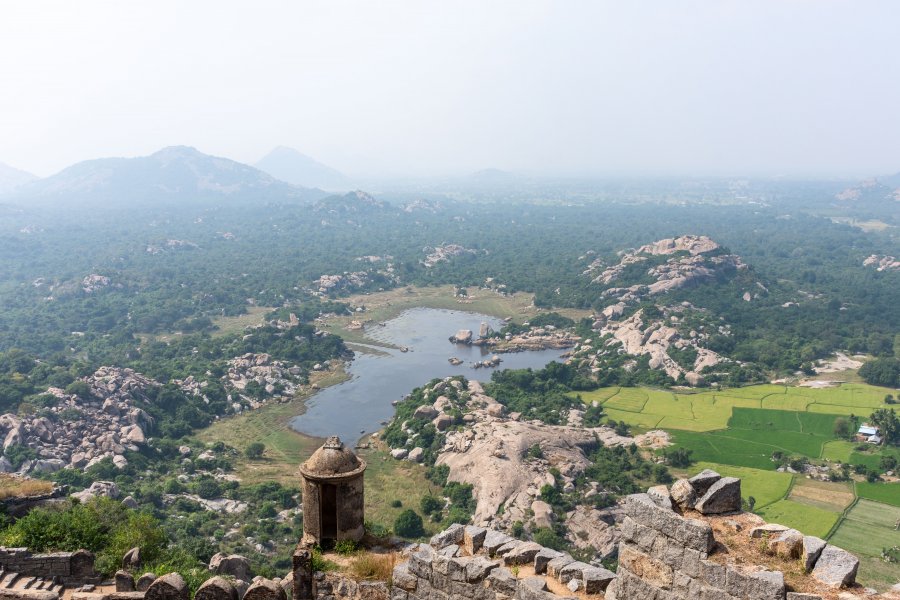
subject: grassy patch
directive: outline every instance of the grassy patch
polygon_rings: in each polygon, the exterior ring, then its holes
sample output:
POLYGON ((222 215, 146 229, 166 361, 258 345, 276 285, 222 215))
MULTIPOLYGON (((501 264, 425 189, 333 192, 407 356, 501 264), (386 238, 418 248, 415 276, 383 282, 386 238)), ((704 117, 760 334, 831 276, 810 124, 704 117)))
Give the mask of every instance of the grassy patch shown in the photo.
MULTIPOLYGON (((856 484, 856 492, 859 497, 880 502, 896 507, 900 507, 900 483, 896 482, 892 483, 876 483, 860 482, 856 484)), ((898 538, 897 543, 900 543, 900 533, 898 533, 898 538)), ((898 519, 900 519, 900 514, 898 514, 898 519)))
POLYGON ((829 541, 859 556, 861 560, 859 579, 863 584, 873 586, 882 591, 900 579, 900 565, 893 563, 887 563, 880 559, 881 548, 889 547, 897 544, 900 537, 895 527, 900 517, 900 508, 866 500, 860 500, 852 509, 829 541))
MULTIPOLYGON (((360 450, 360 454, 368 465, 365 475, 365 493, 366 519, 391 528, 397 517, 403 510, 410 508, 420 513, 420 503, 422 498, 428 495, 442 497, 442 490, 425 478, 425 467, 421 465, 393 459, 384 448, 375 448, 366 450, 360 450), (401 500, 401 506, 390 506, 394 500, 401 500)), ((424 526, 430 535, 441 530, 441 525, 423 518, 424 526)))
POLYGON ((805 534, 821 537, 825 537, 837 522, 840 516, 839 512, 825 509, 790 500, 781 500, 758 510, 759 514, 764 517, 767 522, 780 524, 797 529, 805 534))
POLYGON ((776 502, 784 498, 790 487, 792 478, 790 474, 709 462, 701 462, 691 466, 689 475, 694 475, 705 469, 711 469, 725 476, 741 478, 742 497, 747 498, 752 495, 756 500, 756 507, 759 508, 776 502))
MULTIPOLYGON (((243 414, 219 420, 196 434, 197 438, 206 443, 222 442, 239 450, 241 454, 235 465, 235 474, 244 484, 253 484, 270 481, 277 481, 285 485, 297 485, 297 467, 321 445, 322 440, 302 435, 290 429, 289 420, 305 411, 305 400, 313 390, 307 390, 305 394, 288 403, 271 403, 243 414), (261 460, 248 460, 243 455, 243 451, 254 442, 262 443, 267 447, 261 460)), ((314 382, 323 387, 340 383, 346 379, 346 374, 341 371, 315 375, 314 382)))
POLYGON ((52 482, 18 477, 3 473, 0 476, 0 500, 32 496, 50 493, 53 488, 52 482))
POLYGON ((676 445, 692 450, 694 460, 774 471, 777 465, 771 460, 772 453, 781 448, 765 442, 757 442, 730 435, 730 431, 726 430, 715 432, 692 432, 675 430, 671 432, 676 445))
POLYGON ((856 445, 855 443, 841 440, 832 440, 824 444, 821 457, 827 460, 845 463, 848 463, 856 445))

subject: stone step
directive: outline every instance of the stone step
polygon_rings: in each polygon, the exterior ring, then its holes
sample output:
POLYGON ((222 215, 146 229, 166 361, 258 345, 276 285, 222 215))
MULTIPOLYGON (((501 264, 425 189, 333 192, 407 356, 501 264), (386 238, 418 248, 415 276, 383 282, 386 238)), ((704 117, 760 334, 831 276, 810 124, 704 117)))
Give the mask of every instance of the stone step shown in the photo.
POLYGON ((33 585, 36 580, 36 577, 27 577, 19 581, 16 586, 17 589, 29 589, 31 585, 33 585))
POLYGON ((55 583, 49 588, 49 592, 50 591, 57 594, 61 596, 64 592, 64 588, 63 584, 55 583))
POLYGON ((0 588, 9 589, 13 587, 19 578, 19 574, 14 572, 8 572, 3 578, 0 582, 0 588))
POLYGON ((53 584, 52 580, 45 579, 41 579, 34 588, 38 590, 46 590, 50 588, 53 584))

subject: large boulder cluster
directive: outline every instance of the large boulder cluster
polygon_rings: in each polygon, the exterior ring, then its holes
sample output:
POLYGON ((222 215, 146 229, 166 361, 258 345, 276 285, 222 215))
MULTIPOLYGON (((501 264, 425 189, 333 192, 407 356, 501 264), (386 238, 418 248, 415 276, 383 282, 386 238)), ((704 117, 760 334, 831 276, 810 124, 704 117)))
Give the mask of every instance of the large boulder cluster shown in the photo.
MULTIPOLYGON (((120 468, 128 464, 124 454, 126 450, 136 451, 147 442, 145 432, 152 424, 152 418, 135 404, 137 400, 146 400, 147 390, 158 383, 131 370, 112 367, 102 367, 85 379, 92 396, 86 400, 51 386, 46 392, 57 399, 56 405, 46 409, 46 416, 22 417, 10 413, 0 416, 0 433, 5 451, 14 445, 27 446, 37 454, 36 460, 28 460, 19 467, 20 472, 40 471, 51 472, 67 467, 82 469, 87 468, 108 457, 120 468)), ((9 472, 13 470, 13 466, 6 457, 0 457, 0 471, 9 472)))

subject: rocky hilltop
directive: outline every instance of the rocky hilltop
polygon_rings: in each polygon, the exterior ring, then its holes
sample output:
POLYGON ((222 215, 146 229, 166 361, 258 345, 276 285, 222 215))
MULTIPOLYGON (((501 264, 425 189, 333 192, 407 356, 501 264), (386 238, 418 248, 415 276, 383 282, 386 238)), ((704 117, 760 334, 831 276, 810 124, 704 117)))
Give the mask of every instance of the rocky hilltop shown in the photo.
MULTIPOLYGON (((732 336, 729 326, 722 317, 685 301, 673 302, 670 293, 686 288, 712 283, 736 283, 737 290, 730 290, 748 303, 768 294, 768 289, 753 276, 749 267, 740 256, 731 253, 707 236, 685 235, 659 240, 634 249, 620 252, 617 262, 609 263, 601 258, 594 259, 582 273, 600 288, 599 301, 603 307, 594 317, 593 328, 597 337, 583 341, 573 354, 572 360, 596 374, 613 364, 631 370, 637 367, 641 358, 646 356, 648 368, 663 371, 673 380, 690 385, 704 384, 704 371, 729 360, 707 347, 711 336, 732 336), (652 314, 638 305, 654 302, 652 314), (631 357, 623 362, 617 357, 631 357)), ((581 260, 588 260, 590 255, 584 255, 581 260)))
MULTIPOLYGON (((28 447, 34 451, 36 458, 27 460, 17 469, 22 472, 34 471, 53 472, 66 467, 87 468, 108 457, 120 468, 128 464, 124 454, 126 450, 136 451, 148 441, 144 433, 153 423, 152 418, 135 403, 148 400, 148 389, 160 384, 131 370, 112 367, 102 367, 84 380, 90 388, 90 397, 84 398, 51 386, 46 392, 56 400, 47 410, 47 415, 26 418, 8 413, 0 416, 0 433, 3 437, 4 452, 12 446, 28 447)), ((5 455, 0 458, 0 471, 9 472, 16 470, 5 455)))

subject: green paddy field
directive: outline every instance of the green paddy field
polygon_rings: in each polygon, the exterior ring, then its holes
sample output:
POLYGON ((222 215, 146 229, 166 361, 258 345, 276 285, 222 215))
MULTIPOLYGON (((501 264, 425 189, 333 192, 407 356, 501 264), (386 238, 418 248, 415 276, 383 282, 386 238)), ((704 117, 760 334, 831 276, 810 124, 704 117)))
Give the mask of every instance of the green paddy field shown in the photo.
POLYGON ((645 388, 605 388, 579 394, 585 403, 601 403, 609 418, 628 423, 634 430, 667 429, 676 447, 690 448, 695 463, 681 474, 690 476, 706 468, 742 479, 742 497, 755 499, 754 511, 770 522, 777 522, 826 539, 861 556, 860 581, 882 590, 900 580, 900 565, 880 560, 881 548, 900 544, 900 483, 834 482, 815 481, 803 475, 777 472, 772 453, 806 457, 815 461, 830 461, 875 467, 886 452, 900 457, 900 449, 874 447, 835 438, 834 431, 835 419, 856 415, 863 422, 875 409, 889 407, 883 402, 886 394, 896 394, 896 390, 848 382, 837 387, 821 389, 775 385, 761 385, 735 389, 683 393, 645 388))

